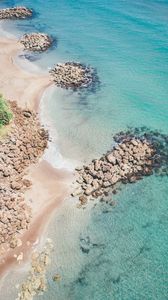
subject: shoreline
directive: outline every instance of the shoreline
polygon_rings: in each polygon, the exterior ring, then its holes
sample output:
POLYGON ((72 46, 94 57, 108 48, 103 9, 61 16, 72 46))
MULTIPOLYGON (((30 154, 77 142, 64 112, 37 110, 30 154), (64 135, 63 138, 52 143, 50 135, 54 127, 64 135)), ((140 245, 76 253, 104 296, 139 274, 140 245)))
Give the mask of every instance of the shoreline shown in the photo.
MULTIPOLYGON (((40 237, 45 231, 50 219, 59 205, 63 202, 67 195, 67 191, 71 181, 71 173, 61 169, 57 170, 46 161, 42 157, 36 164, 32 165, 26 170, 27 174, 26 178, 32 181, 32 186, 25 194, 25 200, 32 208, 33 217, 31 218, 30 228, 23 233, 21 237, 23 244, 15 249, 8 252, 4 257, 3 263, 0 266, 0 271, 1 277, 7 274, 11 267, 18 264, 14 255, 18 255, 18 253, 23 252, 23 262, 27 260, 30 256, 30 250, 37 241, 40 240, 40 237), (40 221, 43 217, 43 223, 40 221)), ((14 39, 10 38, 0 37, 0 59, 2 72, 0 74, 0 91, 6 99, 15 100, 18 106, 24 109, 31 109, 36 112, 40 113, 39 111, 41 98, 48 87, 52 84, 48 76, 39 74, 31 73, 27 71, 16 64, 15 59, 19 52, 23 50, 23 47, 14 39)))
POLYGON ((37 112, 38 110, 40 99, 42 95, 46 88, 52 85, 49 75, 47 75, 32 73, 21 68, 21 66, 17 64, 15 60, 19 53, 23 51, 23 47, 15 39, 9 38, 0 37, 0 41, 1 47, 0 52, 1 56, 0 58, 1 66, 3 70, 3 76, 0 76, 0 88, 2 93, 6 99, 16 99, 18 105, 22 108, 29 108, 37 112))

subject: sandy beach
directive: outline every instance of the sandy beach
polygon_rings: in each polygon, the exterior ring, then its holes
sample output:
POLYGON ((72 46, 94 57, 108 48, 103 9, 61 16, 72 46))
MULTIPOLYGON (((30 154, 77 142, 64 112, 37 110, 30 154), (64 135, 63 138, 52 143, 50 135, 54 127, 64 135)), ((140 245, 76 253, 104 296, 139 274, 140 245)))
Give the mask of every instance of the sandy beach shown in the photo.
MULTIPOLYGON (((31 180, 32 186, 26 191, 25 196, 26 202, 32 209, 32 218, 29 229, 22 234, 21 238, 22 242, 22 246, 9 250, 3 257, 0 264, 0 273, 1 277, 7 273, 14 264, 17 266, 18 262, 16 258, 22 251, 23 255, 23 261, 30 257, 31 249, 34 243, 38 243, 43 232, 44 233, 47 225, 56 208, 61 204, 68 194, 68 187, 71 180, 71 174, 64 170, 56 170, 46 161, 41 158, 39 162, 30 166, 26 171, 26 179, 31 180)), ((18 106, 24 109, 30 109, 38 113, 40 100, 44 90, 52 84, 48 75, 29 73, 22 69, 15 63, 15 59, 19 52, 23 51, 23 47, 15 40, 2 37, 4 38, 0 38, 0 62, 1 66, 0 77, 0 93, 8 100, 15 100, 18 106)))
POLYGON ((37 111, 40 99, 45 89, 53 83, 50 81, 49 74, 45 75, 38 73, 39 74, 31 73, 27 72, 16 65, 15 60, 16 56, 23 51, 23 47, 17 40, 1 37, 0 40, 0 62, 1 66, 0 81, 0 89, 5 98, 12 100, 16 100, 19 106, 24 108, 28 107, 37 111))

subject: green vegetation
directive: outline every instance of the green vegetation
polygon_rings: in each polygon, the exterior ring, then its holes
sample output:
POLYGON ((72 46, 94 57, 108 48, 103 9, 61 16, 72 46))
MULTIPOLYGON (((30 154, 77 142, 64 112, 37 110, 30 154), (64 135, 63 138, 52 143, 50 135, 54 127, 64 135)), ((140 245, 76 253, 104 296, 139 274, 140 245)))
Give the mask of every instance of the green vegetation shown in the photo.
POLYGON ((0 93, 0 129, 4 126, 9 124, 13 116, 12 112, 11 111, 9 106, 6 101, 0 93))

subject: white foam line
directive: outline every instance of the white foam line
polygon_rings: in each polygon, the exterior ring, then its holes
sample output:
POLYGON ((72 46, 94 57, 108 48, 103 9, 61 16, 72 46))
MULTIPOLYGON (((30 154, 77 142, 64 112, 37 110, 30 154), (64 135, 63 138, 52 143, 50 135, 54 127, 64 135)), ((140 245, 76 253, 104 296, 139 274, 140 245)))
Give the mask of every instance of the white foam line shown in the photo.
POLYGON ((53 86, 47 88, 45 92, 43 93, 40 104, 40 109, 39 113, 41 122, 44 126, 49 132, 49 137, 50 135, 51 143, 49 140, 49 144, 48 147, 45 151, 43 158, 44 159, 50 163, 54 168, 61 169, 66 169, 72 172, 79 163, 78 161, 67 159, 69 158, 63 157, 63 156, 60 151, 58 141, 58 134, 55 127, 53 126, 52 122, 49 118, 46 113, 45 104, 44 105, 46 97, 47 98, 51 98, 53 94, 53 92, 55 92, 57 88, 53 86))

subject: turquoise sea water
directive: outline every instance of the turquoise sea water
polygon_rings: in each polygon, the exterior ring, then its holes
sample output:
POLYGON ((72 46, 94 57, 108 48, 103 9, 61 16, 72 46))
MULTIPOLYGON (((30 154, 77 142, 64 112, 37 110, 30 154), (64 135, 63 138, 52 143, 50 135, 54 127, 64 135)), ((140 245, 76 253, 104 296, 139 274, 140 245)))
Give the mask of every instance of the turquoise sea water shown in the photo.
MULTIPOLYGON (((44 98, 43 109, 57 131, 59 150, 64 158, 87 161, 101 154, 109 149, 112 143, 112 134, 131 126, 135 127, 146 126, 168 134, 168 0, 114 0, 94 1, 80 0, 46 1, 38 0, 34 1, 27 0, 23 1, 1 1, 0 6, 25 5, 33 8, 37 13, 34 19, 15 22, 18 36, 21 32, 39 30, 51 34, 57 41, 53 49, 37 57, 36 63, 45 69, 58 62, 73 60, 89 64, 96 68, 101 82, 100 87, 93 93, 74 93, 57 88, 50 96, 44 98)), ((80 227, 80 219, 87 219, 88 211, 73 213, 69 207, 59 211, 50 228, 51 235, 58 249, 54 253, 55 258, 48 276, 50 290, 40 299, 63 300, 151 300, 155 299, 164 300, 168 299, 168 178, 152 176, 132 185, 125 186, 114 198, 116 205, 113 209, 102 205, 98 205, 90 211, 90 217, 86 224, 80 227), (53 283, 51 277, 56 270, 63 276, 61 282, 57 284, 53 283), (83 247, 88 250, 83 252, 83 247)), ((16 29, 9 21, 7 25, 10 30, 16 33, 16 29)))

